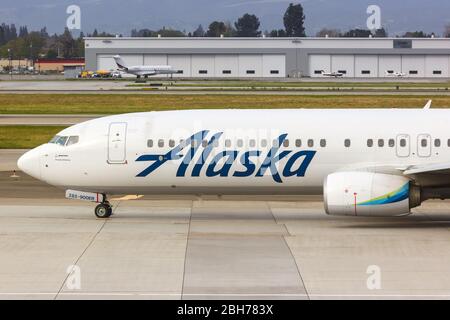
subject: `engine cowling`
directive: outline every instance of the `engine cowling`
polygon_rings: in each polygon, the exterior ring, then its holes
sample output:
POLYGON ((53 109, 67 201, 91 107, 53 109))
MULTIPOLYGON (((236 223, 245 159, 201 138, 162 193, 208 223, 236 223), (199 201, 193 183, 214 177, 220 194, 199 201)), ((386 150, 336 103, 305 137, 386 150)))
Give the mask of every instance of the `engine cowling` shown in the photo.
POLYGON ((370 172, 337 172, 326 176, 324 183, 324 201, 326 214, 333 215, 368 216, 398 216, 410 214, 410 209, 421 204, 420 195, 420 188, 412 183, 408 178, 403 176, 370 172))

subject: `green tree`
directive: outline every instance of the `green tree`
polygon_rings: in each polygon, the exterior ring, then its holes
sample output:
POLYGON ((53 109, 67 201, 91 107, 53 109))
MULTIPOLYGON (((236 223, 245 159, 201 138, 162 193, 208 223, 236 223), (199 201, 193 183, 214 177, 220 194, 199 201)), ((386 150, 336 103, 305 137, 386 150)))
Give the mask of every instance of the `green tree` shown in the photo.
POLYGON ((205 34, 205 32, 201 24, 200 24, 197 29, 193 32, 193 37, 203 37, 205 34))
POLYGON ((26 57, 30 57, 34 60, 37 59, 42 52, 44 48, 46 45, 46 40, 42 35, 40 32, 36 32, 34 31, 29 33, 25 40, 26 49, 28 49, 28 56, 26 57))
POLYGON ((66 27, 64 33, 60 36, 58 38, 58 42, 62 50, 62 56, 65 58, 69 58, 74 57, 75 50, 76 46, 75 40, 73 39, 72 35, 68 29, 66 27))
POLYGON ((163 28, 157 31, 153 34, 153 36, 157 36, 160 35, 163 37, 185 37, 185 35, 182 31, 171 29, 167 29, 163 27, 163 28))
POLYGON ((207 31, 206 34, 207 37, 219 37, 227 32, 227 28, 224 22, 217 21, 213 21, 209 26, 207 31))
POLYGON ((370 37, 372 34, 370 30, 362 29, 352 29, 343 34, 343 37, 355 38, 359 38, 370 37))
POLYGON ((58 53, 57 50, 53 49, 50 49, 47 51, 46 58, 51 59, 56 59, 58 57, 58 53))
POLYGON ((290 3, 284 15, 283 20, 287 36, 292 37, 306 37, 304 25, 305 17, 303 10, 302 4, 296 4, 290 3))
POLYGON ((373 36, 379 38, 383 38, 388 37, 388 35, 387 31, 383 28, 379 29, 377 29, 373 34, 373 36))
POLYGON ((261 31, 259 31, 260 23, 259 18, 254 15, 252 15, 247 13, 243 15, 243 16, 239 18, 235 24, 236 31, 236 35, 239 37, 256 37, 261 35, 261 31))
POLYGON ((287 35, 286 36, 286 31, 284 29, 280 29, 276 30, 277 29, 273 30, 269 33, 269 37, 286 37, 287 35))
POLYGON ((433 35, 429 34, 424 33, 426 32, 420 31, 416 31, 412 32, 407 32, 401 37, 412 38, 429 38, 433 35))
POLYGON ((342 35, 340 31, 341 30, 333 29, 324 28, 317 32, 316 37, 341 37, 342 35))

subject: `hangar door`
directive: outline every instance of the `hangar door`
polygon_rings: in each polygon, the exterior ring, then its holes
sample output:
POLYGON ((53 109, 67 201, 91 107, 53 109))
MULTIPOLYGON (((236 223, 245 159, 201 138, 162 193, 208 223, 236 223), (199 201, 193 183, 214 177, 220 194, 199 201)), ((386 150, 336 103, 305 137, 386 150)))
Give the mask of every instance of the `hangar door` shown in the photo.
POLYGON ((425 58, 426 77, 449 77, 449 56, 447 55, 426 55, 425 58))
POLYGON ((376 55, 356 55, 355 58, 355 77, 378 77, 378 56, 376 55))
POLYGON ((424 77, 425 75, 425 56, 423 55, 402 55, 402 72, 406 74, 408 78, 409 77, 424 77))
POLYGON ((333 72, 342 73, 344 78, 345 77, 354 77, 354 71, 355 59, 354 55, 332 55, 331 58, 331 71, 333 72))
POLYGON ((318 54, 316 55, 311 55, 309 56, 310 76, 313 77, 323 77, 321 71, 327 72, 331 72, 331 56, 329 55, 323 54, 318 54))
POLYGON ((262 76, 265 77, 286 77, 286 59, 285 55, 275 54, 263 54, 262 59, 262 67, 263 65, 262 76))
POLYGON ((172 66, 173 68, 179 72, 180 73, 174 74, 173 73, 173 77, 191 77, 191 56, 189 55, 168 55, 168 65, 172 66))

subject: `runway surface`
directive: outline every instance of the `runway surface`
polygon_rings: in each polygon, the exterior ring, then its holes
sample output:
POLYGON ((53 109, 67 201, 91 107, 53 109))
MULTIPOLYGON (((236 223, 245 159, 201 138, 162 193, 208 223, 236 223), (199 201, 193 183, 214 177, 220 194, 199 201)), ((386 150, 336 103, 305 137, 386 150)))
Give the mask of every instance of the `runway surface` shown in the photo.
MULTIPOLYGON (((438 90, 426 88, 402 88, 402 90, 394 90, 391 88, 379 89, 358 87, 358 83, 367 82, 397 83, 402 81, 395 79, 378 79, 379 81, 371 81, 367 79, 341 79, 337 81, 334 79, 314 79, 315 82, 354 82, 357 88, 336 88, 332 89, 311 87, 287 88, 248 88, 212 87, 204 87, 201 81, 193 81, 193 83, 199 83, 198 87, 169 86, 151 87, 131 87, 127 85, 135 83, 132 81, 116 81, 112 80, 104 81, 93 80, 85 81, 11 81, 0 81, 0 93, 17 94, 147 94, 151 95, 168 94, 174 95, 181 94, 193 94, 198 95, 223 94, 278 95, 393 95, 450 95, 450 91, 442 88, 438 90)), ((415 80, 407 79, 407 82, 428 83, 439 83, 439 81, 421 80, 415 80)), ((162 80, 153 79, 153 82, 157 81, 165 83, 170 82, 168 79, 162 80)), ((313 81, 302 79, 303 82, 313 81)), ((290 82, 286 80, 282 82, 290 82)))
POLYGON ((135 201, 113 200, 115 214, 108 220, 95 219, 92 204, 63 199, 63 192, 30 178, 19 172, 19 178, 11 178, 8 172, 2 172, 0 179, 0 299, 7 299, 117 299, 194 299, 205 298, 246 299, 253 298, 288 299, 361 298, 365 299, 430 298, 450 299, 450 202, 428 202, 409 217, 397 218, 362 218, 332 217, 325 215, 320 198, 307 198, 295 197, 266 199, 234 197, 223 198, 167 197, 148 197, 135 201), (366 283, 372 284, 374 269, 380 289, 369 289, 366 283))
POLYGON ((11 172, 14 170, 18 170, 17 163, 17 161, 21 155, 22 155, 28 150, 24 149, 0 149, 0 172, 4 171, 7 172, 11 172))

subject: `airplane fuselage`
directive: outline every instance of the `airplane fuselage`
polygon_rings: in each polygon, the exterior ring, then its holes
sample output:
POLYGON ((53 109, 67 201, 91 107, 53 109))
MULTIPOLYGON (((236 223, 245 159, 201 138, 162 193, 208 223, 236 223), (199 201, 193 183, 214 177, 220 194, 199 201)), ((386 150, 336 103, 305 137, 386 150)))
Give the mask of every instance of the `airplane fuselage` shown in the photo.
POLYGON ((165 74, 174 74, 178 72, 175 70, 170 66, 132 66, 125 69, 122 69, 122 71, 131 74, 138 76, 147 76, 165 74))
MULTIPOLYGON (((330 173, 342 171, 364 171, 390 173, 400 175, 409 166, 447 161, 450 157, 448 124, 450 120, 450 110, 400 110, 394 109, 362 110, 319 110, 285 109, 281 110, 201 110, 140 113, 112 116, 89 121, 66 129, 59 133, 59 137, 77 137, 77 143, 71 145, 54 143, 45 144, 27 153, 22 160, 22 166, 29 174, 61 188, 115 194, 321 194, 324 180, 330 173)), ((446 177, 421 175, 416 181, 424 186, 429 185, 448 187, 450 183, 446 177)))

